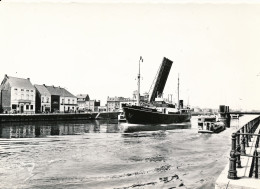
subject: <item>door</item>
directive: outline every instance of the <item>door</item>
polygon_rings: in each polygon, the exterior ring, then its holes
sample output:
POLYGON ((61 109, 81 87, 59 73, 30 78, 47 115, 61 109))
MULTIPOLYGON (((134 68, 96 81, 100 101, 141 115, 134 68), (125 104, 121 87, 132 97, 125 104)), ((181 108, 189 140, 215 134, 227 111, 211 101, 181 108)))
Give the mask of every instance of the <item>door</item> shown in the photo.
POLYGON ((22 105, 24 104, 20 105, 20 113, 23 113, 24 111, 24 105, 22 105))

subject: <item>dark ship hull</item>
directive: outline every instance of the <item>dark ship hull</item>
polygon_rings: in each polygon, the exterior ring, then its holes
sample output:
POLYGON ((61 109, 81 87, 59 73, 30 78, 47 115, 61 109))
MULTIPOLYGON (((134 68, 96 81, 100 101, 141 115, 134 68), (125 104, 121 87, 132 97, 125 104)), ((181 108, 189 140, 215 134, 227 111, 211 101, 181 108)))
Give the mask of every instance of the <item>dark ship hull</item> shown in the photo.
MULTIPOLYGON (((127 122, 135 124, 167 124, 187 122, 190 121, 191 115, 189 111, 182 108, 179 103, 177 111, 174 106, 166 103, 164 101, 162 98, 163 91, 170 71, 173 61, 170 60, 164 57, 161 65, 155 79, 153 90, 151 94, 150 99, 146 103, 150 107, 140 106, 140 60, 139 63, 139 68, 138 81, 137 106, 129 106, 125 104, 122 108, 123 108, 127 122)), ((179 87, 179 82, 178 85, 179 87)))
POLYGON ((166 114, 159 112, 158 113, 155 109, 140 107, 142 106, 125 106, 123 108, 127 122, 133 124, 166 124, 179 123, 186 122, 190 121, 191 117, 191 114, 187 112, 183 113, 174 113, 166 114))

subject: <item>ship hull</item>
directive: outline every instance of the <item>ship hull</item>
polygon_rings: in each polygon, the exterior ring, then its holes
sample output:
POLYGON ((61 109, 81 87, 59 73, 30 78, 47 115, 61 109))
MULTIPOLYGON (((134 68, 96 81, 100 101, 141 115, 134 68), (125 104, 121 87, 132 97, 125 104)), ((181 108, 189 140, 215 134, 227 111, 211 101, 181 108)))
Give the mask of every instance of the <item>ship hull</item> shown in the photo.
POLYGON ((149 109, 145 109, 129 107, 123 107, 125 114, 126 119, 128 123, 135 124, 164 124, 179 123, 186 122, 190 121, 191 115, 190 113, 176 114, 162 114, 164 113, 150 111, 149 109))

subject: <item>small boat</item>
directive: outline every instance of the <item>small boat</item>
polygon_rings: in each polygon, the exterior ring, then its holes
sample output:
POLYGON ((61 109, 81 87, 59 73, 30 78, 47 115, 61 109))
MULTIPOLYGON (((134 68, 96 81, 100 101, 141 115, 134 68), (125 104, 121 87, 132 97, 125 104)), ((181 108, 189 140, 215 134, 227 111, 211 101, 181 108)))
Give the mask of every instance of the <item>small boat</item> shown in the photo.
POLYGON ((217 117, 214 115, 201 115, 199 116, 198 117, 198 124, 199 126, 203 126, 203 123, 206 122, 216 122, 217 121, 217 117))
POLYGON ((216 121, 218 122, 203 122, 203 125, 199 127, 198 133, 218 133, 224 130, 225 130, 225 126, 223 122, 216 121))

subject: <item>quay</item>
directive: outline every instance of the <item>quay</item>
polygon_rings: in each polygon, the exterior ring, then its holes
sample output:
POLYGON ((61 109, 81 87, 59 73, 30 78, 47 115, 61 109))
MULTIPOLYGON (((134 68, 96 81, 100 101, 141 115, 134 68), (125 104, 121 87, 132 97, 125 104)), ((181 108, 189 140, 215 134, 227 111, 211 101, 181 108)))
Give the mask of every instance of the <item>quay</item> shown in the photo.
POLYGON ((59 113, 39 114, 0 114, 0 123, 13 122, 20 122, 39 121, 64 121, 85 120, 104 119, 117 119, 119 114, 119 112, 95 112, 91 113, 59 113))
POLYGON ((230 114, 244 114, 259 115, 254 119, 250 121, 244 125, 231 135, 231 141, 232 139, 231 148, 229 162, 221 173, 216 181, 215 185, 215 189, 260 189, 259 168, 259 148, 260 126, 260 112, 229 112, 228 108, 223 112, 222 118, 230 118, 230 114))

